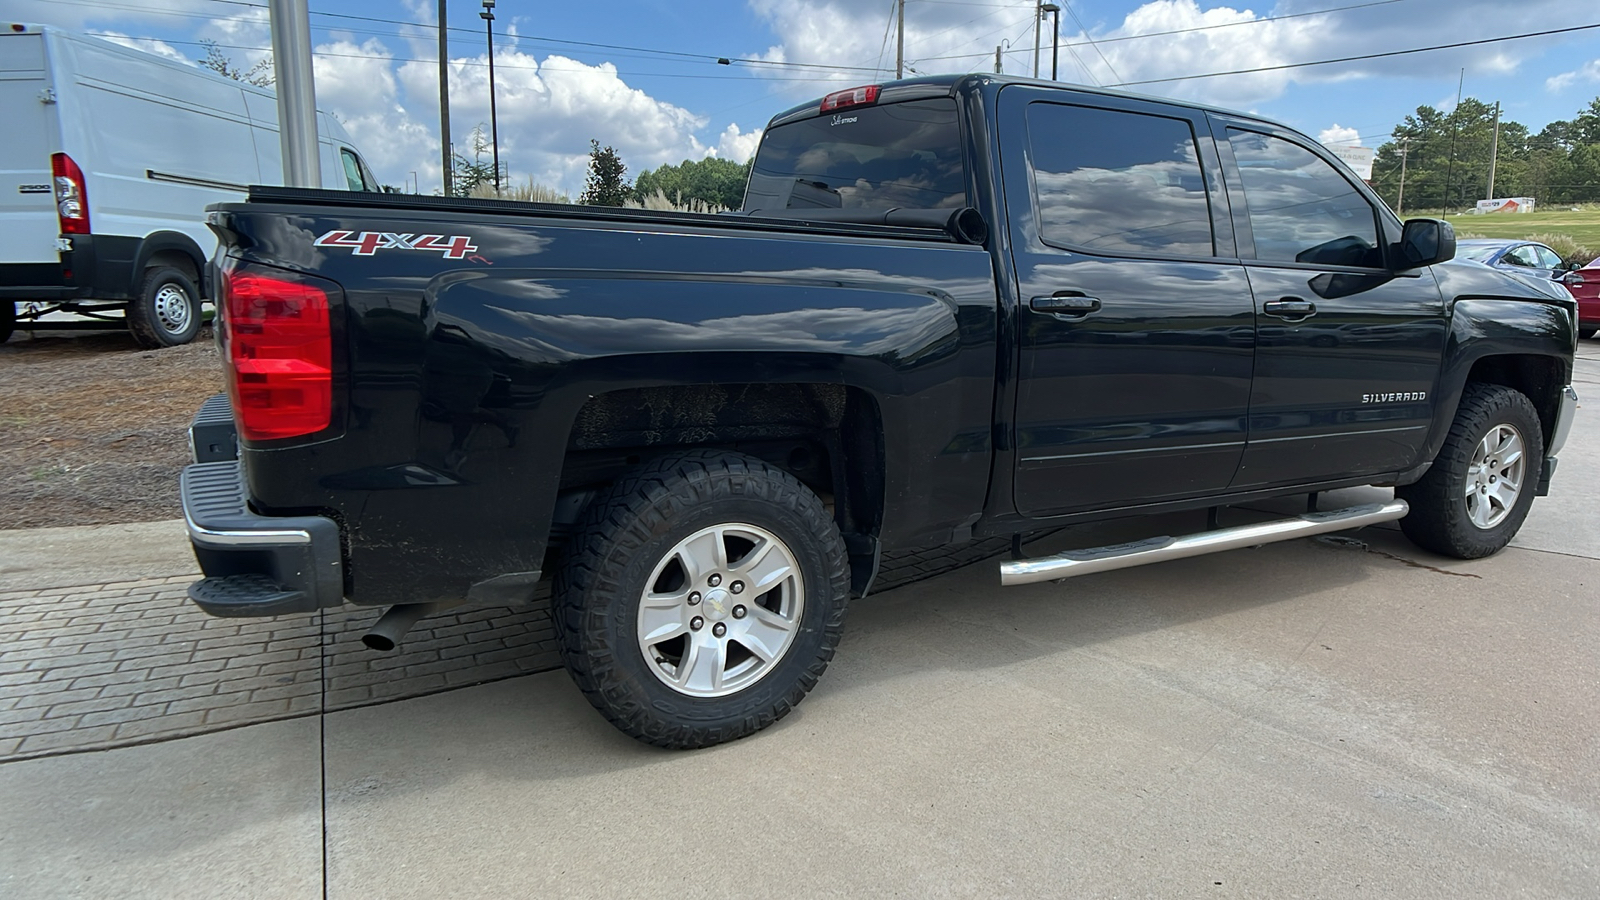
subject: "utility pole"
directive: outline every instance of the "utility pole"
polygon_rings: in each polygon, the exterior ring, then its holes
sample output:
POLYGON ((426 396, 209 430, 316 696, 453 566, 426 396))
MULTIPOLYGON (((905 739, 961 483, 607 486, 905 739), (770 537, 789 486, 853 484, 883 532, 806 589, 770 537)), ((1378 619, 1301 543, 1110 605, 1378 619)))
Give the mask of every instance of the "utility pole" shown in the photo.
POLYGON ((491 118, 492 161, 494 166, 493 181, 497 197, 500 192, 500 167, 498 147, 493 36, 492 28, 495 17, 492 11, 495 5, 495 0, 482 0, 483 11, 479 15, 485 20, 489 62, 489 78, 491 118))
POLYGON ((311 47, 307 0, 269 0, 269 20, 277 81, 277 102, 284 185, 290 187, 321 187, 311 47))
POLYGON ((904 67, 904 22, 905 0, 897 0, 897 41, 896 76, 897 80, 903 77, 904 67))
POLYGON ((1495 181, 1498 146, 1498 138, 1500 111, 1500 104, 1498 100, 1495 108, 1493 132, 1491 147, 1491 157, 1488 178, 1488 191, 1485 199, 1495 199, 1495 181))
POLYGON ((1059 28, 1059 17, 1061 10, 1060 6, 1054 3, 1043 3, 1040 7, 1041 11, 1052 15, 1053 25, 1051 81, 1058 81, 1059 28))
POLYGON ((438 0, 438 31, 439 51, 438 56, 440 104, 440 129, 444 196, 451 196, 453 192, 453 166, 449 111, 447 29, 446 6, 447 0, 438 0))
POLYGON ((1001 74, 1003 70, 1002 65, 1002 45, 997 45, 995 55, 994 72, 997 74, 1001 74))
POLYGON ((1408 154, 1409 137, 1401 139, 1402 167, 1399 188, 1397 199, 1397 207, 1396 212, 1397 216, 1403 215, 1403 204, 1404 192, 1408 154))
POLYGON ((1043 17, 1042 0, 1036 0, 1034 31, 1033 66, 1032 76, 1037 79, 1039 75, 1040 57, 1040 30, 1043 17))

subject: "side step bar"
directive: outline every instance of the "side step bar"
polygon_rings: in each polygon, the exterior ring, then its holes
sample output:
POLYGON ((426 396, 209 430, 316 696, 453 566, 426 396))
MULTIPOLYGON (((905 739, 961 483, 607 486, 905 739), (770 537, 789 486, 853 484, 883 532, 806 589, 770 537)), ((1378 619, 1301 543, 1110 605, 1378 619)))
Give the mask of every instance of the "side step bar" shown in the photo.
POLYGON ((1293 518, 1216 530, 1179 537, 1162 536, 1123 544, 1069 551, 1040 559, 1006 561, 1001 564, 1001 584, 1008 586, 1048 581, 1225 551, 1355 528, 1400 519, 1408 513, 1410 507, 1403 499, 1389 502, 1368 504, 1324 512, 1309 513, 1293 518))

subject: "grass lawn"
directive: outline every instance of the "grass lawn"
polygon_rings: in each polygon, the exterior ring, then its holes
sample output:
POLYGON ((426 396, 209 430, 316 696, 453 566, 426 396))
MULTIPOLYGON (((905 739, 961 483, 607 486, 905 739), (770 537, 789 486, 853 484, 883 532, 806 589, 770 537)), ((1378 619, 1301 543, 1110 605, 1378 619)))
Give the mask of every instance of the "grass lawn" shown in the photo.
POLYGON ((1497 238, 1525 239, 1545 234, 1565 234, 1594 251, 1600 251, 1600 206, 1591 205, 1576 212, 1563 208, 1550 210, 1539 209, 1530 214, 1500 213, 1484 215, 1455 215, 1448 217, 1459 234, 1468 233, 1497 238))

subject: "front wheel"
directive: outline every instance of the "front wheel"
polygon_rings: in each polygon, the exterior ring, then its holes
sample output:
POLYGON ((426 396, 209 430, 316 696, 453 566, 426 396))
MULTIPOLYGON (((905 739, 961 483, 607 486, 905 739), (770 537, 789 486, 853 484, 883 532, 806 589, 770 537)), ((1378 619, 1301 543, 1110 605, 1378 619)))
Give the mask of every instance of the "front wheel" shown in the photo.
POLYGON ((154 349, 189 343, 198 334, 202 319, 200 294, 193 282, 184 272, 169 266, 157 266, 146 270, 139 292, 128 308, 127 317, 129 329, 138 344, 145 348, 154 349))
POLYGON ((848 562, 840 532, 817 496, 793 476, 750 456, 715 451, 690 453, 650 463, 592 502, 555 578, 555 604, 565 666, 590 702, 618 728, 646 743, 677 749, 704 747, 743 737, 779 720, 804 698, 830 662, 840 637, 848 593, 848 562))
POLYGON ((1543 433, 1539 418, 1528 397, 1513 389, 1499 385, 1469 384, 1464 392, 1453 425, 1432 467, 1419 482, 1398 488, 1395 495, 1411 504, 1411 512, 1400 521, 1403 532, 1416 544, 1433 552, 1464 559, 1480 558, 1497 552, 1512 540, 1529 512, 1543 465, 1543 433))

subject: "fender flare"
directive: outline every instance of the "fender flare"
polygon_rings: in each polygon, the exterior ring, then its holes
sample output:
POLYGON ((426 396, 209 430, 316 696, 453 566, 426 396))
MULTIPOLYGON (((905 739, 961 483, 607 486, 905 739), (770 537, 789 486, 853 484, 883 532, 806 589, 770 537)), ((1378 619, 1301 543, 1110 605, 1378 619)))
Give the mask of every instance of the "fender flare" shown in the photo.
POLYGON ((177 252, 189 258, 193 264, 198 288, 204 297, 210 294, 205 283, 207 256, 192 238, 180 232, 158 231, 148 235, 141 241, 132 269, 129 290, 130 296, 136 296, 144 272, 153 257, 160 253, 177 252))

